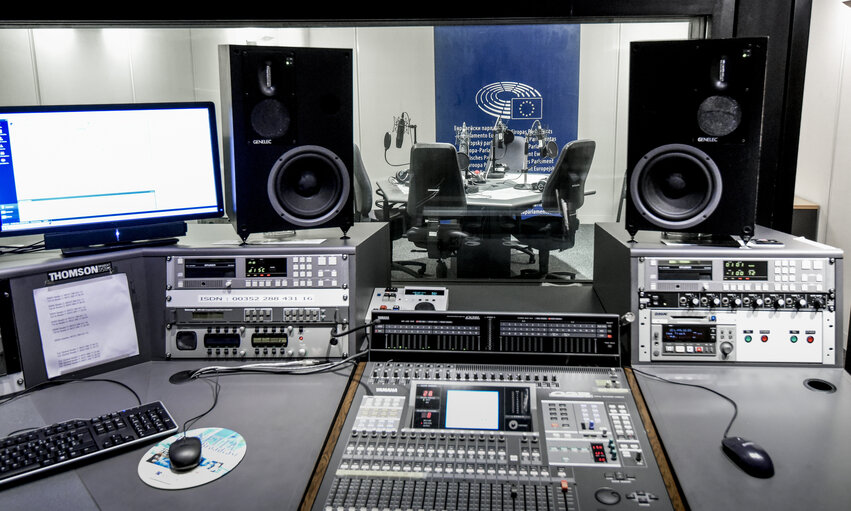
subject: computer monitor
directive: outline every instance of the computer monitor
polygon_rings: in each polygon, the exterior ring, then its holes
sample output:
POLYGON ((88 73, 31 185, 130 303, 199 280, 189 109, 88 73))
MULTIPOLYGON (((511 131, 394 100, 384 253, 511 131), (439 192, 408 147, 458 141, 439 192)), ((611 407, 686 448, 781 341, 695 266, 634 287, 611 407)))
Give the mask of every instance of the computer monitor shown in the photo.
POLYGON ((120 247, 138 240, 157 240, 186 233, 186 220, 223 216, 218 140, 214 105, 209 102, 176 103, 83 105, 0 107, 0 236, 17 236, 43 234, 46 248, 64 248, 86 246, 120 247))

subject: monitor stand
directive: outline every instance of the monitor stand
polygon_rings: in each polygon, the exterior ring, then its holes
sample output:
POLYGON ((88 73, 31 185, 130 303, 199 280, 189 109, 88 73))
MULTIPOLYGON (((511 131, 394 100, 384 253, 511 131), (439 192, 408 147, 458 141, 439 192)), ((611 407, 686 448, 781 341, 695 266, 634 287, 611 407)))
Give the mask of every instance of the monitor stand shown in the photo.
POLYGON ((86 230, 63 233, 46 233, 44 236, 45 250, 61 249, 63 256, 78 256, 122 250, 141 247, 167 245, 177 243, 177 237, 185 235, 188 230, 185 221, 176 222, 86 230))

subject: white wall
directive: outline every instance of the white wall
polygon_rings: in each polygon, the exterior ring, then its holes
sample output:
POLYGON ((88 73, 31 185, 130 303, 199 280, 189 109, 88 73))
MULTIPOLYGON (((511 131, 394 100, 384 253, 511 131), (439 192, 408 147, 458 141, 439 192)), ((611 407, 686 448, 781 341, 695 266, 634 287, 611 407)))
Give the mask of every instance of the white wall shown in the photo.
MULTIPOLYGON (((354 49, 355 141, 359 145, 372 182, 385 180, 408 163, 411 136, 399 150, 393 144, 385 157, 384 134, 393 130, 393 120, 405 111, 417 127, 418 141, 435 141, 434 36, 432 27, 261 28, 227 29, 0 29, 0 104, 179 101, 203 100, 220 101, 217 45, 223 44, 336 47, 354 49)), ((596 139, 598 146, 588 186, 598 193, 589 197, 581 213, 583 222, 614 220, 625 167, 629 42, 634 40, 687 38, 688 22, 671 23, 595 24, 581 27, 579 137, 596 139)))
POLYGON ((435 116, 435 91, 433 29, 429 27, 373 27, 356 29, 357 59, 357 101, 361 114, 357 136, 365 165, 374 187, 376 181, 384 181, 397 171, 408 166, 391 166, 409 162, 411 137, 406 135, 402 148, 395 148, 395 137, 385 161, 384 134, 392 131, 394 118, 406 112, 417 127, 417 140, 423 142, 434 142, 436 137, 435 116))
POLYGON ((848 255, 851 251, 851 230, 848 226, 848 220, 851 216, 851 143, 851 31, 851 9, 838 0, 813 0, 810 34, 803 102, 799 152, 795 193, 799 196, 817 203, 821 206, 818 241, 843 249, 846 263, 842 294, 844 298, 843 323, 843 337, 847 340, 849 325, 849 305, 851 301, 851 269, 848 265, 848 255))

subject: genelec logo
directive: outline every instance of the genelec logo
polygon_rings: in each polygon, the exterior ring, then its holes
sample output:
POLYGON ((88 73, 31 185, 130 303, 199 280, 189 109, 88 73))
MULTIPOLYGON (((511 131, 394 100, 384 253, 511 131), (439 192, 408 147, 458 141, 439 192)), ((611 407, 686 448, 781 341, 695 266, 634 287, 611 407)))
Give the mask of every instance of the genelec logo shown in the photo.
POLYGON ((271 139, 256 139, 251 142, 256 145, 271 145, 272 143, 271 139))
POLYGON ((699 142, 710 142, 714 143, 718 142, 718 137, 698 137, 697 140, 699 142))
POLYGON ((55 282, 99 274, 112 272, 111 263, 102 263, 104 264, 84 266, 47 273, 49 282, 55 282))

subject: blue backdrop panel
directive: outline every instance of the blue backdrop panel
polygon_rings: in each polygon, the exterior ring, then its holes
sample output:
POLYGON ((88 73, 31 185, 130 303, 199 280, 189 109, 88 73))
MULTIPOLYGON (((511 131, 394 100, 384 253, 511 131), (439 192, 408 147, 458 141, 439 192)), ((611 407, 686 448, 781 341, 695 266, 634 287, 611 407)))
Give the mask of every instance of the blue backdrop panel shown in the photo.
MULTIPOLYGON (((470 154, 471 170, 484 170, 490 150, 494 125, 499 119, 517 136, 524 136, 537 120, 559 147, 577 137, 580 25, 523 25, 519 26, 437 26, 434 31, 437 141, 456 143, 456 133, 465 125, 471 134, 470 154)), ((541 158, 539 152, 530 149, 528 164, 530 172, 551 172, 555 158, 541 158)))

